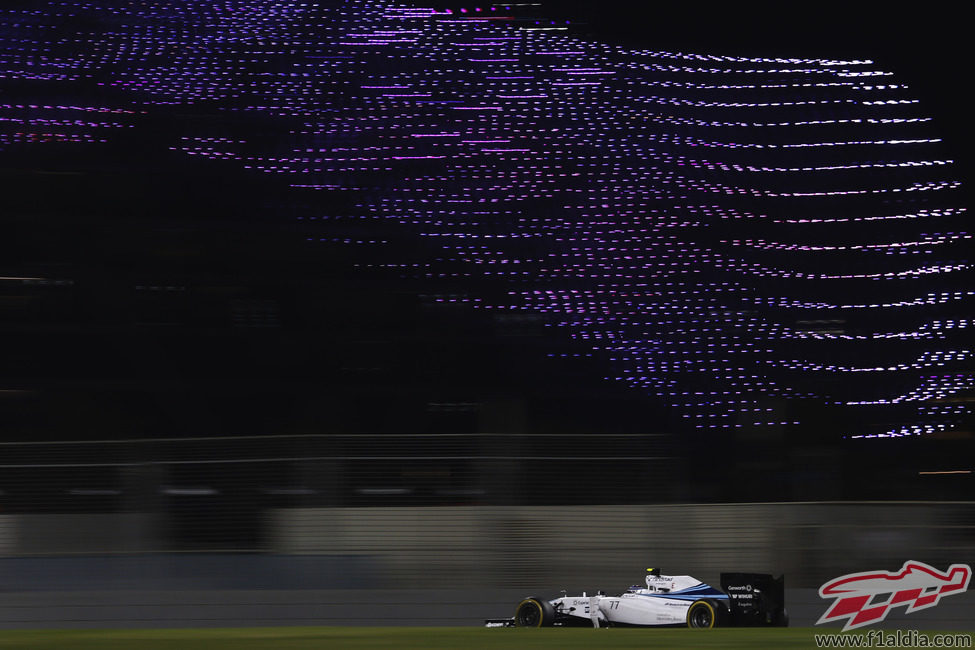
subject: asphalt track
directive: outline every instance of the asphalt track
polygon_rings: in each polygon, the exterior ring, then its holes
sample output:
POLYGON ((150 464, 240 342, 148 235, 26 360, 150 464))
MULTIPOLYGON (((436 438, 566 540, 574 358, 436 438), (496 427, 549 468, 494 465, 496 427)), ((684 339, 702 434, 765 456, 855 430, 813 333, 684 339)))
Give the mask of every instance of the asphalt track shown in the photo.
MULTIPOLYGON (((510 616, 517 602, 526 595, 522 590, 482 590, 472 583, 469 588, 442 590, 417 590, 401 589, 259 590, 243 589, 221 590, 194 589, 190 590, 0 591, 0 629, 37 628, 154 628, 339 625, 354 626, 412 625, 423 626, 480 626, 485 618, 510 616)), ((975 596, 971 592, 944 599, 937 607, 905 616, 902 608, 893 610, 881 627, 890 629, 951 630, 975 629, 975 596)), ((825 603, 812 588, 787 590, 786 598, 792 626, 811 626, 825 610, 825 603)))

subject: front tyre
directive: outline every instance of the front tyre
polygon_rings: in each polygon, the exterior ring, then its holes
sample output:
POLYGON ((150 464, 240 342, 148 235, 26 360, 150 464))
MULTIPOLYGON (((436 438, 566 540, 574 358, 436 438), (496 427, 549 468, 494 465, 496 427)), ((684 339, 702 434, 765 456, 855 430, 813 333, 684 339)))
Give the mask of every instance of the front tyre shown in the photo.
POLYGON ((530 597, 522 601, 517 607, 514 618, 515 625, 518 627, 534 627, 538 628, 542 627, 553 626, 555 619, 555 611, 553 606, 549 602, 534 597, 530 597))
POLYGON ((708 600, 697 600, 688 608, 686 619, 687 627, 692 628, 702 628, 709 629, 716 626, 718 618, 718 612, 716 606, 708 600))

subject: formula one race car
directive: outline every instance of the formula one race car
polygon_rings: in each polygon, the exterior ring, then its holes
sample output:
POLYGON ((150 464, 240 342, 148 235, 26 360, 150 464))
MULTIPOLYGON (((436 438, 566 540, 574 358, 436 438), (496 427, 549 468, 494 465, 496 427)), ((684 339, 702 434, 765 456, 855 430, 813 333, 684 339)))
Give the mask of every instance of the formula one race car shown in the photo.
POLYGON ((788 616, 784 606, 784 575, 777 578, 767 574, 741 573, 721 573, 721 591, 690 576, 663 576, 658 569, 648 569, 645 587, 633 586, 619 596, 608 596, 599 591, 594 595, 564 596, 550 600, 528 597, 518 604, 513 618, 486 620, 485 625, 489 627, 602 626, 624 626, 712 628, 718 626, 788 626, 788 616))

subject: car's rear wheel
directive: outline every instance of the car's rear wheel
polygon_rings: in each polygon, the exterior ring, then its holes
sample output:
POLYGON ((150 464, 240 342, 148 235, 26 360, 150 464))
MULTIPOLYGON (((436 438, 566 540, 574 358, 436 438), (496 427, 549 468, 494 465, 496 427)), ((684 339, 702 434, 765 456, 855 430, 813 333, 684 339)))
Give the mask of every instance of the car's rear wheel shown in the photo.
POLYGON ((698 600, 693 603, 687 611, 686 622, 688 627, 693 628, 704 628, 709 629, 716 626, 718 617, 718 611, 714 604, 706 600, 698 600))
POLYGON ((549 602, 534 597, 530 597, 522 601, 518 606, 515 613, 515 625, 518 627, 544 627, 553 625, 555 618, 555 611, 553 606, 549 602))

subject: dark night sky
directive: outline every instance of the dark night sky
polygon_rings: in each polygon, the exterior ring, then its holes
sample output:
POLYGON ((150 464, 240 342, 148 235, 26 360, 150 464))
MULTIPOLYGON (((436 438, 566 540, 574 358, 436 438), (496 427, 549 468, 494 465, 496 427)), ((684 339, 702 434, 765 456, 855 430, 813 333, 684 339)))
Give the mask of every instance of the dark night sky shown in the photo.
MULTIPOLYGON (((972 135, 968 94, 972 64, 970 24, 958 3, 936 2, 918 3, 828 2, 806 3, 761 2, 678 2, 664 3, 630 0, 543 0, 531 12, 545 18, 574 21, 577 31, 616 42, 682 52, 750 56, 776 56, 845 57, 874 60, 878 67, 894 73, 898 83, 907 83, 922 102, 922 109, 938 121, 949 153, 963 167, 966 181, 975 162, 972 155, 972 135)), ((453 2, 449 6, 471 6, 477 3, 453 2)))
MULTIPOLYGON (((367 431, 495 429, 495 421, 476 422, 473 414, 432 413, 425 403, 472 402, 495 390, 501 395, 490 417, 507 418, 503 397, 530 393, 536 404, 537 430, 637 430, 639 426, 669 426, 651 402, 601 379, 600 368, 574 362, 553 372, 547 360, 529 362, 537 339, 497 338, 490 320, 462 312, 430 311, 392 279, 351 276, 352 259, 335 247, 295 256, 296 232, 267 222, 265 206, 275 199, 273 182, 242 184, 238 172, 216 165, 190 164, 168 150, 168 139, 196 117, 155 115, 155 127, 139 129, 130 143, 105 154, 105 161, 83 154, 24 160, 5 199, 15 230, 4 232, 10 258, 30 264, 50 260, 79 270, 78 289, 38 318, 60 319, 60 309, 75 319, 43 329, 22 323, 3 351, 12 387, 40 385, 30 409, 22 409, 22 432, 32 432, 49 420, 50 436, 133 436, 362 430, 367 431), (137 296, 147 304, 128 305, 132 284, 157 282, 205 285, 209 292, 171 306, 164 292, 137 296), (236 320, 280 319, 282 326, 231 329, 226 304, 236 305, 236 320), (109 173, 71 174, 61 170, 97 168, 106 161, 106 169, 125 168, 123 188, 109 173), (157 152, 128 165, 129 146, 157 152), (372 373, 388 355, 395 370, 387 376, 372 373), (563 393, 589 399, 562 399, 563 393), (273 315, 261 310, 273 302, 273 315), (141 219, 130 219, 133 205, 141 219)), ((923 112, 936 118, 949 155, 960 163, 957 176, 967 184, 973 164, 967 90, 970 63, 968 26, 958 7, 942 3, 879 5, 856 3, 663 3, 614 0, 541 0, 541 5, 523 10, 542 19, 574 22, 575 33, 661 50, 749 56, 869 58, 913 89, 923 112)), ((434 3, 440 6, 475 6, 475 2, 434 3)))

